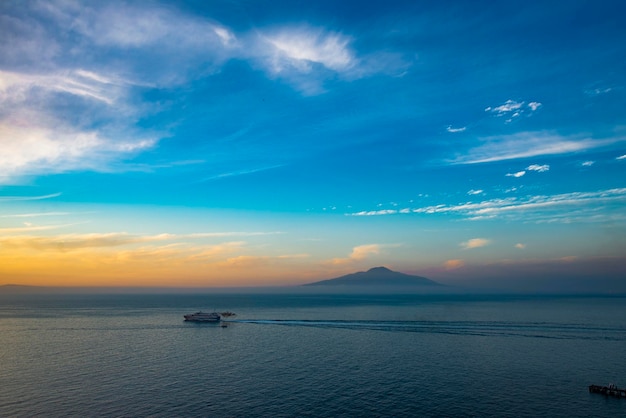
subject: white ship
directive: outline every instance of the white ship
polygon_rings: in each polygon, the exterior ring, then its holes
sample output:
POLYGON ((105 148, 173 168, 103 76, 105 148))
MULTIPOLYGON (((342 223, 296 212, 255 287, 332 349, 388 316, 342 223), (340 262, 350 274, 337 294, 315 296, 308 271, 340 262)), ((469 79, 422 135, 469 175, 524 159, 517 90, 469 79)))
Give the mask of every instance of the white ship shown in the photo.
POLYGON ((195 313, 191 314, 184 315, 185 321, 198 322, 220 322, 221 316, 216 312, 207 313, 200 311, 195 313))

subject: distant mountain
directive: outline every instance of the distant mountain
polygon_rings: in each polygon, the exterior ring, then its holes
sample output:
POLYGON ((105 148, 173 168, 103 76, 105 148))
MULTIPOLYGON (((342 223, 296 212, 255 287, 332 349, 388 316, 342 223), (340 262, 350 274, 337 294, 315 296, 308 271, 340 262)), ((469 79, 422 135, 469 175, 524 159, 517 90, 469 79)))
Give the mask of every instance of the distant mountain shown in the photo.
POLYGON ((332 279, 324 280, 306 284, 303 286, 316 286, 320 285, 329 286, 341 285, 348 286, 385 286, 408 287, 437 286, 444 286, 440 284, 424 277, 411 275, 393 271, 384 267, 376 267, 364 272, 359 272, 342 276, 332 279))

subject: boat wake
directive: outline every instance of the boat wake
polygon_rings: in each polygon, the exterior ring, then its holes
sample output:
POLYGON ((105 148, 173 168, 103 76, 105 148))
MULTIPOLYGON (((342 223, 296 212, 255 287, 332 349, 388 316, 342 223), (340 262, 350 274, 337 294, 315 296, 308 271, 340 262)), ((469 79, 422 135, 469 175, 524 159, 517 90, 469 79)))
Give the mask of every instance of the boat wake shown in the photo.
POLYGON ((401 332, 441 334, 485 336, 542 338, 558 339, 599 340, 626 341, 626 328, 598 327, 576 324, 538 323, 489 322, 459 321, 452 322, 440 321, 373 321, 355 320, 351 321, 335 320, 306 320, 246 319, 227 321, 233 323, 303 327, 356 330, 368 330, 390 332, 401 332))

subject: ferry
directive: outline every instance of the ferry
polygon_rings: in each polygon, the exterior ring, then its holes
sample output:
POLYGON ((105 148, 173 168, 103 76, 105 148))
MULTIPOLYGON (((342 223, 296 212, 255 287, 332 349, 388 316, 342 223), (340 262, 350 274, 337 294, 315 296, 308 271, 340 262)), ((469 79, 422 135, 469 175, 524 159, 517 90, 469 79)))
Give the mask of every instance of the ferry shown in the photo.
POLYGON ((184 315, 184 320, 192 322, 218 322, 221 320, 221 316, 216 312, 208 313, 200 311, 195 313, 191 314, 184 315))

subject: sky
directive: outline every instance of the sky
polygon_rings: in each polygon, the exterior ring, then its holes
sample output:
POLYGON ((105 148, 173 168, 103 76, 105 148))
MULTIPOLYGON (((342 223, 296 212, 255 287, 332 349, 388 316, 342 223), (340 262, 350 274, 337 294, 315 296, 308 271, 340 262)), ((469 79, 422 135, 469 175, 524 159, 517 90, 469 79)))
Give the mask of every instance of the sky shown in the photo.
POLYGON ((623 1, 275 1, 4 1, 0 2, 0 285, 220 287, 296 285, 381 266, 450 284, 573 289, 582 281, 598 288, 626 290, 626 5, 623 1))

